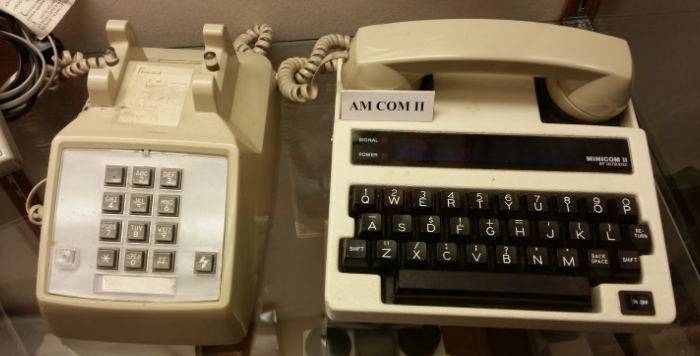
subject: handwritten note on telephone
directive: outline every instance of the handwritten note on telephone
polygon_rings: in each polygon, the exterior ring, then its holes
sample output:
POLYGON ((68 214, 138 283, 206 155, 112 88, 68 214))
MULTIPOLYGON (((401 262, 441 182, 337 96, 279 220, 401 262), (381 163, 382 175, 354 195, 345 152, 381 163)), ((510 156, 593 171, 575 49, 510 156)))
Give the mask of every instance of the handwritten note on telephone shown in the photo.
POLYGON ((183 106, 188 93, 193 72, 192 68, 169 67, 144 64, 139 64, 135 69, 129 85, 117 120, 118 122, 164 126, 178 126, 183 106))

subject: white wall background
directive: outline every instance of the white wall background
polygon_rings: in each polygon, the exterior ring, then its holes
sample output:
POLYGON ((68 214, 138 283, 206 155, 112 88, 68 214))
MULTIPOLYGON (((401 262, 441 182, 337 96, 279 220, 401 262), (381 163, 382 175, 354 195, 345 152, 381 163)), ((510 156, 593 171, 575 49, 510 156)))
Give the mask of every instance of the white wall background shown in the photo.
POLYGON ((110 19, 121 19, 131 21, 143 45, 149 47, 174 47, 197 46, 202 44, 201 27, 207 23, 225 24, 233 38, 246 29, 258 24, 267 23, 275 30, 275 41, 314 39, 329 33, 340 33, 353 35, 359 27, 374 24, 416 20, 451 18, 491 18, 536 21, 556 21, 566 0, 345 0, 258 0, 254 1, 231 0, 78 0, 54 32, 64 43, 68 49, 89 52, 101 51, 107 44, 104 32, 105 23, 110 19))

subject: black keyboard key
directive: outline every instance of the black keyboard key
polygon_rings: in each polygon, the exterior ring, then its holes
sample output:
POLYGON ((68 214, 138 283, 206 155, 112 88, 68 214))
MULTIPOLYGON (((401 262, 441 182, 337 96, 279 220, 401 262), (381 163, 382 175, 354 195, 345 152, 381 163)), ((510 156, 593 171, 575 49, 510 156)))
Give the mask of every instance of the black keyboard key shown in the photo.
POLYGON ((606 280, 610 278, 611 272, 611 265, 609 253, 607 250, 602 250, 597 249, 593 250, 588 250, 586 254, 587 260, 588 274, 591 279, 598 280, 606 280))
POLYGON ((587 219, 595 221, 607 221, 608 215, 607 201, 605 198, 598 196, 590 196, 585 199, 586 208, 586 212, 588 215, 587 219))
POLYGON ((617 261, 616 272, 614 278, 619 280, 630 281, 636 281, 640 278, 641 263, 638 251, 624 250, 620 250, 617 255, 618 259, 617 261))
POLYGON ((428 214, 434 212, 434 206, 433 195, 432 191, 428 190, 413 190, 411 193, 411 210, 412 214, 428 214))
POLYGON ((429 268, 428 251, 428 245, 424 242, 408 242, 404 244, 404 268, 429 268))
POLYGON ((491 243, 493 244, 500 239, 497 239, 501 236, 500 231, 499 221, 496 219, 478 219, 478 228, 479 240, 491 243))
POLYGON ((520 245, 527 245, 530 241, 531 235, 529 221, 524 219, 510 219, 507 223, 507 231, 506 242, 511 244, 520 245))
POLYGON ((395 288, 387 288, 392 295, 387 296, 393 303, 404 304, 470 306, 487 303, 524 308, 531 307, 555 310, 567 309, 580 310, 590 310, 592 306, 590 285, 587 278, 580 276, 561 276, 530 274, 523 275, 464 271, 400 270, 393 284, 395 288))
POLYGON ((377 198, 377 193, 375 189, 371 187, 354 187, 351 205, 351 210, 353 217, 363 213, 372 212, 377 212, 376 206, 377 198))
POLYGON ((368 255, 369 257, 367 241, 359 239, 342 239, 341 264, 341 270, 349 272, 365 272, 369 269, 368 255))
POLYGON ((419 225, 419 230, 421 237, 431 240, 437 240, 441 238, 442 234, 442 229, 441 220, 440 216, 430 215, 420 216, 419 225))
POLYGON ((642 224, 629 225, 627 231, 629 240, 634 248, 641 253, 649 253, 651 250, 652 241, 651 240, 651 233, 648 225, 642 224))
POLYGON ((567 245, 574 246, 586 246, 586 247, 591 245, 592 236, 589 224, 587 222, 573 221, 568 223, 568 236, 567 245))
POLYGON ((543 273, 547 273, 549 270, 549 253, 546 248, 538 247, 526 247, 526 268, 528 272, 543 273))
POLYGON ((602 244, 606 246, 616 245, 620 245, 622 240, 620 232, 619 225, 615 223, 600 223, 598 227, 599 238, 602 244))
POLYGON ((506 193, 504 194, 499 194, 497 198, 498 200, 498 211, 505 216, 511 215, 515 215, 520 213, 520 202, 518 194, 506 193))
POLYGON ((561 232, 559 223, 557 221, 547 220, 543 220, 538 222, 537 226, 538 228, 538 238, 537 244, 543 244, 549 246, 554 246, 561 245, 561 232))
POLYGON ((410 239, 413 235, 413 217, 410 215, 398 214, 389 216, 387 222, 391 229, 389 233, 392 238, 399 239, 410 239))
POLYGON ((405 212, 405 197, 403 189, 393 188, 384 188, 383 191, 383 195, 382 212, 387 213, 400 213, 405 212))
POLYGON ((382 215, 375 213, 367 213, 360 215, 357 225, 358 225, 357 231, 358 231, 357 237, 365 239, 378 239, 383 237, 383 232, 382 215))
POLYGON ((373 268, 381 270, 390 270, 395 268, 397 264, 399 252, 397 242, 392 240, 379 240, 375 242, 373 268))
POLYGON ((448 220, 449 228, 448 233, 448 237, 456 241, 461 241, 466 239, 471 236, 471 227, 470 220, 466 217, 449 217, 448 220))
POLYGON ((519 268, 518 252, 516 247, 511 245, 502 246, 500 245, 495 247, 495 258, 496 264, 495 266, 498 271, 509 272, 517 272, 519 268))
POLYGON ((436 267, 442 269, 457 269, 459 266, 459 254, 457 245, 454 243, 436 243, 435 246, 436 267))
POLYGON ((557 254, 556 258, 557 262, 556 266, 558 271, 564 273, 568 273, 577 272, 581 267, 581 266, 577 250, 572 248, 557 248, 557 254))
POLYGON ((486 245, 478 244, 469 244, 465 246, 466 261, 465 268, 472 270, 481 270, 485 271, 488 270, 489 262, 489 254, 486 245))
POLYGON ((462 212, 462 197, 460 192, 454 191, 441 191, 440 194, 440 215, 460 215, 462 212))
POLYGON ((570 195, 559 195, 556 197, 557 211, 560 216, 564 217, 568 216, 573 217, 579 213, 577 197, 570 195))
POLYGON ((638 219, 638 208, 637 203, 635 198, 631 197, 620 197, 609 201, 609 208, 614 220, 619 223, 637 223, 638 219))
POLYGON ((468 208, 469 212, 472 216, 483 217, 487 216, 491 208, 490 203, 489 194, 481 192, 473 192, 468 194, 468 208))
POLYGON ((535 216, 543 216, 540 214, 546 214, 549 210, 547 199, 546 195, 536 194, 530 194, 526 196, 526 209, 529 214, 537 214, 535 216))

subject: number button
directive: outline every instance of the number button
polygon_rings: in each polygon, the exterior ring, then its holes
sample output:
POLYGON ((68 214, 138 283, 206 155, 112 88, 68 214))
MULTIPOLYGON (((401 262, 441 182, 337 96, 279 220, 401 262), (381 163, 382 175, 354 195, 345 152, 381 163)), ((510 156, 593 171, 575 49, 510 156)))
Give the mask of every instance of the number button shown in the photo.
POLYGON ((383 191, 383 204, 382 211, 389 213, 403 212, 404 208, 405 198, 403 189, 391 188, 385 188, 383 191))
POLYGON ((182 170, 173 168, 162 168, 160 176, 160 187, 163 189, 180 189, 181 185, 182 175, 182 170))
POLYGON ((411 209, 414 214, 421 213, 428 213, 433 212, 433 195, 432 191, 426 190, 413 190, 412 193, 411 209))
POLYGON ((354 187, 353 190, 352 203, 351 210, 353 214, 360 214, 366 212, 375 212, 376 200, 376 192, 374 188, 368 187, 354 187))
POLYGON ((100 228, 99 237, 101 240, 108 241, 119 241, 120 239, 121 221, 107 220, 102 220, 100 224, 100 228))
POLYGON ((123 201, 123 194, 117 193, 104 193, 102 203, 102 209, 103 213, 118 214, 122 213, 123 201))
POLYGON ((132 242, 142 243, 148 241, 149 231, 149 223, 145 222, 129 222, 127 230, 127 241, 132 242))
POLYGON ((547 213, 548 209, 547 197, 543 195, 537 194, 526 195, 527 210, 531 213, 547 213))
POLYGON ((606 199, 598 196, 594 196, 592 197, 587 197, 586 202, 587 210, 588 214, 599 217, 607 214, 608 212, 607 206, 606 199))
POLYGON ((122 166, 107 166, 105 170, 105 175, 104 182, 106 186, 125 186, 125 178, 124 180, 125 175, 126 167, 122 166))
POLYGON ((156 243, 166 243, 170 244, 175 242, 177 234, 177 224, 162 223, 158 223, 156 226, 155 239, 156 243))
POLYGON ((151 199, 151 195, 141 195, 133 194, 130 199, 129 210, 131 215, 149 215, 150 213, 151 199))
POLYGON ((157 211, 159 216, 169 216, 173 217, 178 216, 179 200, 179 196, 159 196, 158 201, 158 206, 157 211))
POLYGON ((575 196, 567 195, 560 195, 556 197, 557 205, 557 209, 558 213, 566 215, 567 214, 578 214, 577 198, 575 196))
POLYGON ((507 193, 505 194, 498 194, 498 207, 501 212, 518 212, 520 209, 520 204, 518 194, 507 193))
POLYGON ((154 169, 151 167, 134 167, 132 175, 132 186, 139 188, 143 188, 152 187, 153 183, 153 173, 154 169))
POLYGON ((441 191, 440 194, 440 211, 442 215, 459 215, 462 209, 462 203, 461 194, 456 191, 441 191))
POLYGON ((124 265, 125 270, 129 270, 134 271, 143 270, 145 265, 146 251, 125 250, 124 265))
POLYGON ((477 192, 477 193, 468 193, 469 199, 469 209, 477 211, 486 211, 490 210, 490 206, 489 195, 486 193, 477 192))

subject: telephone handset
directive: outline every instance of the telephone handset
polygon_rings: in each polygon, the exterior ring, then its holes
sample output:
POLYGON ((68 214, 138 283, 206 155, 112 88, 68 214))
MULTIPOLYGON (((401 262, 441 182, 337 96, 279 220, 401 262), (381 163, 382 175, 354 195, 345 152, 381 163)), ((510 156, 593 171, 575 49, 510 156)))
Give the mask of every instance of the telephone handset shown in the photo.
MULTIPOLYGON (((626 41, 599 34, 554 25, 494 20, 436 20, 372 26, 359 29, 351 43, 348 61, 338 67, 336 102, 340 104, 353 96, 343 97, 345 89, 364 89, 361 110, 365 120, 345 116, 344 106, 335 109, 325 284, 326 313, 331 320, 342 322, 401 323, 626 332, 659 331, 675 319, 675 307, 646 134, 639 128, 629 96, 633 65, 626 41), (433 74, 434 104, 433 121, 383 120, 377 110, 391 100, 386 90, 415 89, 427 74, 433 74), (533 77, 545 77, 548 93, 565 114, 596 124, 616 116, 618 126, 549 123, 543 119, 541 88, 533 77)), ((398 116, 414 107, 402 101, 394 106, 398 116)))
POLYGON ((274 171, 275 99, 271 65, 265 57, 254 53, 235 53, 224 25, 204 25, 204 50, 142 48, 128 21, 111 21, 106 25, 109 42, 119 60, 108 67, 92 69, 88 76, 89 106, 53 139, 50 156, 37 281, 37 297, 41 311, 53 333, 59 337, 113 342, 199 345, 236 343, 246 335, 255 302, 257 275, 264 230, 258 225, 269 212, 274 171))
POLYGON ((399 90, 415 89, 424 75, 436 73, 485 73, 523 75, 547 78, 547 91, 557 105, 568 114, 581 120, 596 123, 608 120, 622 112, 628 106, 633 75, 632 59, 626 41, 613 37, 556 25, 500 20, 434 20, 417 23, 411 22, 366 27, 359 29, 351 44, 348 60, 341 75, 345 89, 376 89, 399 90))

